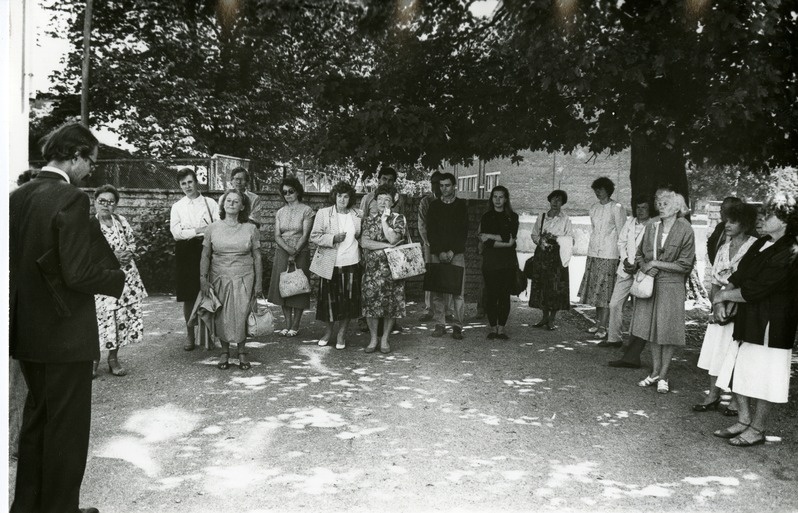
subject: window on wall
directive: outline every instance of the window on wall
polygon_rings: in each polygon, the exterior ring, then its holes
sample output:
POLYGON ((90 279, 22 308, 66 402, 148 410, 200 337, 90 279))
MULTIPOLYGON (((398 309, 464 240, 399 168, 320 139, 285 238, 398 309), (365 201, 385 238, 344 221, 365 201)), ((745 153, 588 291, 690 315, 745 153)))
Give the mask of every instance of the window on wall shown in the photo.
POLYGON ((499 184, 499 180, 500 172, 493 173, 486 173, 485 177, 485 181, 486 191, 489 192, 496 186, 499 184))
POLYGON ((458 178, 458 190, 462 192, 477 192, 477 183, 478 175, 466 175, 458 178))

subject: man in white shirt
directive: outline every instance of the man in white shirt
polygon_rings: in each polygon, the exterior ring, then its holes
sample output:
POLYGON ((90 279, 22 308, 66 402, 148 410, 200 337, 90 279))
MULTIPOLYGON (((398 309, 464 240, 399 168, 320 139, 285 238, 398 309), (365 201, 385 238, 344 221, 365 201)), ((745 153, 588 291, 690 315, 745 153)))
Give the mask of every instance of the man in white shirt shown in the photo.
MULTIPOLYGON (((232 187, 248 198, 249 202, 249 220, 258 227, 259 225, 259 216, 258 211, 260 207, 260 198, 257 194, 247 190, 249 179, 249 174, 248 170, 242 167, 235 167, 230 173, 232 187)), ((218 205, 220 211, 223 207, 220 197, 218 205)))
POLYGON ((618 348, 622 346, 622 333, 623 310, 629 296, 634 277, 633 271, 637 248, 642 240, 646 226, 651 216, 650 201, 642 196, 634 199, 635 215, 626 222, 619 235, 618 242, 618 247, 620 255, 620 262, 618 266, 616 280, 609 306, 608 339, 598 343, 598 347, 614 347, 618 348))
POLYGON ((219 219, 219 209, 217 203, 202 196, 199 191, 199 186, 195 172, 190 168, 182 168, 177 175, 178 183, 186 196, 172 206, 170 216, 170 230, 175 240, 176 286, 177 301, 182 303, 187 332, 187 341, 183 348, 189 352, 195 348, 195 337, 194 330, 188 326, 188 321, 196 299, 200 290, 200 260, 203 247, 202 242, 208 225, 219 219))

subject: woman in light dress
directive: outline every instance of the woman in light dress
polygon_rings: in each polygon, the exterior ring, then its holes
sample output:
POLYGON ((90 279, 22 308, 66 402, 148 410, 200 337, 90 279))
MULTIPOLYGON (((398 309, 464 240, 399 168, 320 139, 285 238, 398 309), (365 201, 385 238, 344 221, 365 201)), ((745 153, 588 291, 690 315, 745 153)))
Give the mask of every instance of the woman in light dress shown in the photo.
POLYGON ((635 298, 634 309, 630 331, 632 337, 636 337, 649 342, 652 356, 652 373, 638 383, 639 387, 657 386, 658 393, 667 393, 671 390, 668 374, 675 348, 685 345, 685 313, 686 281, 695 263, 695 239, 692 226, 684 217, 689 211, 682 195, 670 191, 658 193, 656 201, 660 219, 647 225, 636 256, 634 272, 638 270, 654 277, 654 292, 651 298, 635 298))
POLYGON ((798 208, 795 197, 780 196, 768 202, 765 208, 765 217, 757 231, 765 235, 754 243, 740 261, 736 272, 729 277, 729 285, 713 296, 713 313, 721 323, 733 314, 735 320, 733 337, 738 343, 737 351, 729 351, 719 373, 717 385, 723 387, 730 386, 737 402, 739 412, 737 422, 727 428, 715 431, 714 435, 728 440, 731 446, 746 447, 765 443, 767 420, 773 405, 787 403, 790 385, 792 352, 798 326, 798 208))
MULTIPOLYGON (((108 243, 125 274, 125 285, 122 295, 119 299, 109 296, 95 295, 95 304, 98 321, 100 348, 108 350, 107 361, 110 373, 115 376, 126 376, 127 370, 118 362, 118 352, 120 348, 132 343, 140 342, 143 338, 143 300, 148 296, 133 257, 136 250, 136 244, 134 234, 127 220, 122 216, 114 212, 120 198, 118 191, 112 185, 103 185, 95 190, 95 202, 96 220, 104 237, 108 243)), ((94 362, 93 374, 96 378, 99 362, 94 362)))
MULTIPOLYGON (((740 261, 757 238, 748 234, 753 232, 756 222, 757 212, 755 206, 744 204, 735 204, 727 209, 725 229, 726 241, 718 250, 711 272, 711 281, 710 300, 721 290, 728 285, 729 277, 735 272, 740 261)), ((727 353, 734 343, 732 336, 734 325, 733 318, 726 322, 708 324, 697 365, 701 369, 707 370, 710 377, 710 388, 704 402, 693 406, 695 412, 704 412, 711 409, 718 409, 721 399, 721 391, 716 385, 717 376, 727 353)), ((737 411, 730 405, 724 409, 724 414, 728 416, 736 415, 737 411)))
POLYGON ((587 330, 598 338, 606 338, 609 318, 609 304, 613 291, 620 254, 617 245, 618 238, 626 221, 626 210, 611 198, 615 188, 614 184, 608 177, 600 177, 593 182, 591 186, 599 202, 592 205, 589 211, 592 229, 589 244, 584 276, 578 292, 582 303, 593 305, 596 309, 596 324, 587 330))
POLYGON ((221 199, 222 209, 219 214, 221 219, 211 224, 204 237, 202 257, 200 263, 200 290, 207 295, 211 288, 221 303, 214 316, 214 331, 224 349, 216 366, 224 371, 229 368, 230 345, 237 345, 240 370, 248 370, 251 366, 245 350, 247 319, 256 298, 262 291, 262 272, 259 231, 255 225, 249 221, 249 199, 237 190, 232 189, 225 192, 221 199))
POLYGON ((294 177, 285 177, 280 184, 280 190, 286 204, 276 212, 274 234, 276 246, 267 301, 281 306, 285 321, 285 328, 277 332, 282 336, 297 337, 303 312, 310 306, 310 292, 283 298, 280 292, 280 274, 293 266, 300 270, 309 278, 310 255, 308 244, 313 222, 314 212, 311 207, 302 202, 304 191, 302 184, 294 177))
POLYGON ((327 324, 325 332, 317 344, 325 347, 332 339, 335 333, 335 324, 338 323, 338 328, 335 347, 340 350, 346 348, 346 333, 350 320, 360 316, 361 304, 361 278, 359 237, 361 232, 362 213, 353 206, 356 200, 354 188, 348 182, 339 182, 330 190, 330 198, 335 205, 318 210, 309 239, 318 246, 310 269, 320 274, 320 283, 317 301, 316 319, 327 324), (314 264, 320 265, 317 270, 314 264))

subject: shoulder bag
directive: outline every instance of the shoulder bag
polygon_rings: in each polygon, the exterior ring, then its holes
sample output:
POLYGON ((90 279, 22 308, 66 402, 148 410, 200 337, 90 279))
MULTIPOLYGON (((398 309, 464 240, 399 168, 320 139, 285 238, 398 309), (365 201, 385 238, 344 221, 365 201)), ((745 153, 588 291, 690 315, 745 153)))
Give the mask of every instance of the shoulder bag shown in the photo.
MULTIPOLYGON (((654 277, 638 270, 635 275, 630 291, 630 294, 635 297, 643 299, 650 298, 653 296, 654 286, 654 277)), ((657 256, 658 237, 659 229, 659 223, 657 223, 655 229, 654 244, 653 255, 655 261, 657 256)))
POLYGON ((408 232, 407 239, 407 243, 399 246, 384 249, 393 280, 401 280, 424 274, 426 270, 424 259, 423 251, 420 243, 413 243, 408 232))

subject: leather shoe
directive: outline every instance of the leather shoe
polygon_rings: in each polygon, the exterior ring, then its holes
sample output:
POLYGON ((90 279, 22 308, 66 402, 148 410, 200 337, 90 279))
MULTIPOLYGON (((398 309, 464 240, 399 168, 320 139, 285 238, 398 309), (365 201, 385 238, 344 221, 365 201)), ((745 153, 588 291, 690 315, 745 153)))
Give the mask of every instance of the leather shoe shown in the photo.
POLYGON ((619 342, 609 342, 606 340, 604 340, 595 345, 598 347, 605 348, 618 348, 622 347, 622 342, 618 341, 619 342))
POLYGON ((639 369, 642 365, 632 363, 622 360, 614 360, 609 362, 608 361, 608 366, 616 368, 622 368, 639 369))

